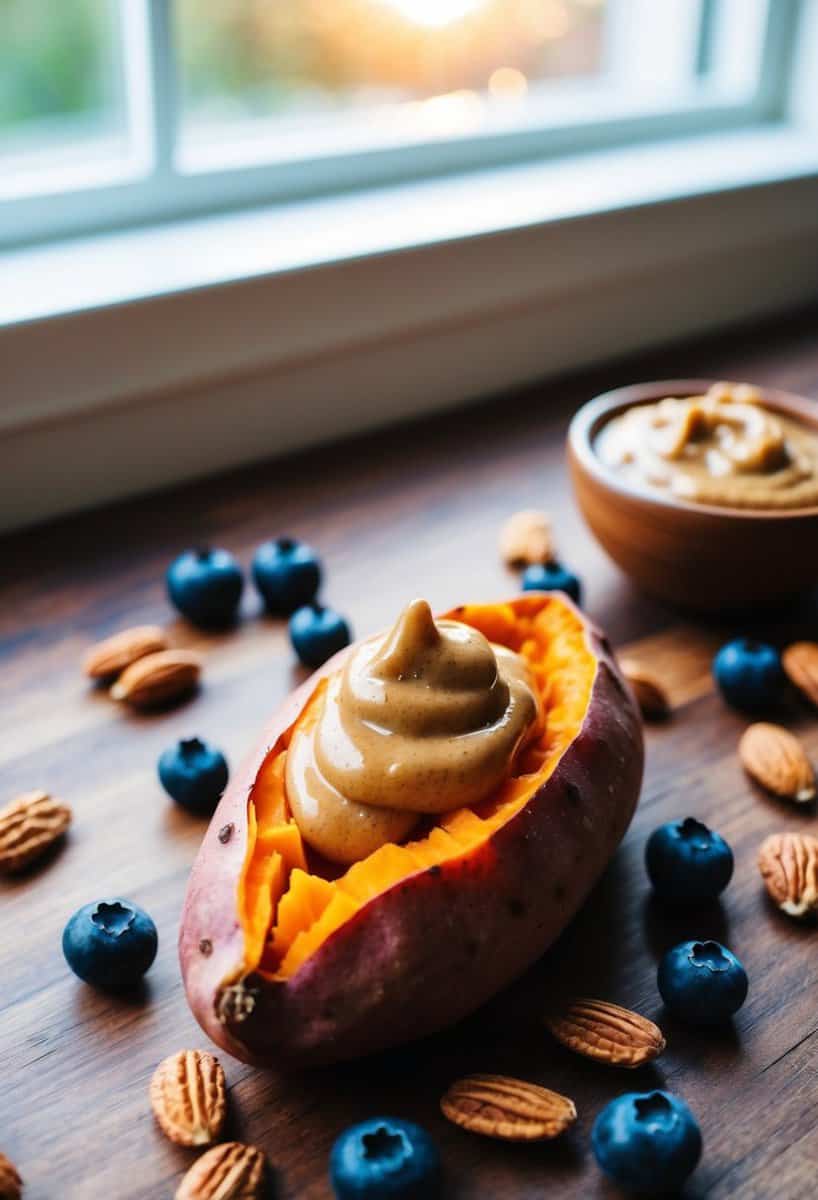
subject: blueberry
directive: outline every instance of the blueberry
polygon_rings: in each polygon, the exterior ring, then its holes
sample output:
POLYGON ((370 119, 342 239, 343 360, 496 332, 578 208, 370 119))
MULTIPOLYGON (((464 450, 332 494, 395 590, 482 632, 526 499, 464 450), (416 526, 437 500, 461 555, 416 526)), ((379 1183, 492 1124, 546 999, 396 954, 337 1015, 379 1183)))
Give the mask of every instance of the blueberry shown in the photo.
POLYGON ((332 609, 315 603, 297 609, 288 622, 291 641, 300 661, 308 667, 316 668, 321 665, 335 653, 349 644, 351 639, 350 629, 345 619, 332 609))
POLYGON ((427 1132, 411 1122, 391 1117, 371 1118, 345 1130, 334 1143, 330 1158, 330 1177, 337 1200, 429 1200, 438 1193, 440 1178, 440 1164, 438 1150, 427 1132))
POLYGON ((688 1024, 700 1026, 714 1025, 727 1021, 744 1003, 748 990, 748 977, 740 961, 729 949, 714 941, 687 941, 669 950, 660 961, 657 983, 663 1000, 670 1011, 688 1024))
POLYGON ((226 786, 228 779, 228 765, 222 752, 195 737, 181 741, 161 754, 158 765, 159 778, 167 793, 180 805, 197 814, 211 815, 215 808, 226 786))
POLYGON ((582 601, 582 585, 578 577, 560 564, 555 562, 544 564, 533 564, 528 566, 523 573, 522 580, 522 587, 524 591, 530 590, 543 591, 561 591, 565 593, 579 605, 582 601))
POLYGON ((187 551, 176 558, 167 570, 166 580, 170 599, 174 606, 195 625, 205 628, 224 628, 235 623, 244 583, 242 570, 231 553, 222 549, 201 548, 187 551))
POLYGON ((645 856, 647 871, 656 894, 664 900, 677 905, 695 905, 714 900, 724 889, 732 877, 734 861, 730 847, 722 837, 694 818, 688 818, 666 823, 653 831, 647 843, 645 856))
POLYGON ((313 601, 317 594, 322 576, 320 560, 311 547, 293 538, 281 537, 276 540, 264 543, 256 550, 252 565, 252 573, 255 584, 263 599, 268 612, 279 615, 289 615, 298 608, 313 601))
POLYGON ((786 682, 779 653, 773 646, 746 638, 739 638, 724 644, 713 659, 713 674, 724 698, 732 707, 749 712, 760 712, 776 706, 783 698, 786 682))
POLYGON ((112 899, 87 904, 75 912, 65 927, 62 939, 63 953, 70 968, 82 980, 106 991, 124 991, 134 988, 151 965, 157 952, 158 938, 154 922, 144 910, 126 900, 112 899))
POLYGON ((671 1093, 659 1090, 646 1093, 626 1093, 614 1099, 601 1111, 594 1124, 592 1134, 593 1150, 599 1167, 619 1185, 632 1193, 654 1196, 678 1191, 695 1168, 701 1156, 702 1142, 699 1127, 686 1103, 671 1093))

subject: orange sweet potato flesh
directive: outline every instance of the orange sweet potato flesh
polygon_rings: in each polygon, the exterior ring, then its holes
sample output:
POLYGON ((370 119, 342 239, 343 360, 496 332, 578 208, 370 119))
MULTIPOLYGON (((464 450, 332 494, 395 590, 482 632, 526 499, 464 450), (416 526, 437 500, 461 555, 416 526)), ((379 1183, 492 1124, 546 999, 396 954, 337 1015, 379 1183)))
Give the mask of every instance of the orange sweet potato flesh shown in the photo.
POLYGON ((327 676, 341 668, 346 649, 297 690, 268 724, 263 741, 225 793, 204 840, 189 882, 180 937, 180 958, 189 1002, 202 1027, 218 1044, 244 1060, 259 1063, 325 1063, 368 1053, 442 1029, 472 1011, 540 956, 574 915, 621 840, 637 802, 643 767, 641 720, 605 637, 561 594, 528 593, 505 603, 464 606, 444 615, 464 622, 526 657, 542 697, 546 717, 543 735, 526 750, 512 777, 481 805, 451 812, 403 845, 387 845, 338 875, 308 853, 288 810, 283 769, 287 746, 296 723, 310 720, 327 676))

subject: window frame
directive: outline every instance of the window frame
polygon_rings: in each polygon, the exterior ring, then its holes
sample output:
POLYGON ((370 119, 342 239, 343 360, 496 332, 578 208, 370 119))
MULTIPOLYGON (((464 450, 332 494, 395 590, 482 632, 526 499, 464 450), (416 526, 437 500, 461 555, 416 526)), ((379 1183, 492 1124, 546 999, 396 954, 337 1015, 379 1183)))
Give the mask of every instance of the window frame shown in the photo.
POLYGON ((413 419, 640 350, 817 304, 818 223, 818 3, 798 4, 799 26, 791 73, 767 95, 766 117, 736 130, 674 138, 383 188, 152 225, 0 252, 0 360, 7 385, 0 400, 0 529, 13 528, 402 420, 413 419))
POLYGON ((127 39, 126 92, 132 135, 129 155, 89 167, 71 167, 38 174, 39 187, 0 202, 0 248, 169 220, 431 178, 651 141, 740 128, 780 120, 784 112, 796 29, 806 0, 668 0, 660 7, 652 0, 628 0, 613 11, 613 85, 623 69, 623 57, 615 48, 639 34, 639 54, 648 60, 663 34, 668 12, 687 13, 685 48, 693 25, 704 32, 707 44, 695 46, 696 61, 713 57, 731 86, 705 87, 670 105, 660 94, 648 103, 628 97, 607 105, 604 117, 567 99, 557 120, 559 93, 548 123, 534 121, 524 127, 352 152, 276 161, 269 153, 244 164, 181 169, 172 5, 168 0, 121 0, 123 37, 127 39), (753 59, 753 26, 760 55, 749 81, 745 64, 753 59), (750 33, 749 39, 735 38, 736 20, 750 33))

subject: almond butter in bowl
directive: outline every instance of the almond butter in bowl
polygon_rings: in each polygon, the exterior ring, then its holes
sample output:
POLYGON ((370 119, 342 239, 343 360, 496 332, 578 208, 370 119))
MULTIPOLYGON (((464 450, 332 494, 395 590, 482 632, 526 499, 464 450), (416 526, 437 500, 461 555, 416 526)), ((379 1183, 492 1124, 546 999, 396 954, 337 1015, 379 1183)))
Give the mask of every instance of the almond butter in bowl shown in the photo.
POLYGON ((818 707, 818 643, 801 641, 788 646, 782 654, 782 663, 786 674, 802 695, 813 705, 818 707))
POLYGON ((188 1170, 175 1194, 175 1200, 261 1200, 265 1193, 266 1160, 262 1151, 256 1147, 236 1142, 229 1142, 214 1147, 203 1154, 188 1170))
POLYGON ((814 771, 803 745, 797 737, 781 726, 765 722, 757 722, 746 729, 739 744, 739 755, 745 770, 755 782, 774 795, 800 803, 807 803, 814 799, 816 792, 816 784, 814 771))
POLYGON ((47 853, 66 832, 72 820, 71 808, 42 790, 36 790, 19 796, 0 811, 0 870, 11 874, 24 870, 47 853))
POLYGON ((446 1118, 463 1129, 497 1139, 526 1142, 552 1139, 563 1133, 577 1119, 575 1104, 568 1098, 547 1088, 515 1078, 492 1074, 474 1074, 453 1083, 441 1100, 441 1110, 446 1118))
POLYGON ((810 834, 797 832, 785 832, 768 836, 761 845, 758 856, 758 866, 767 891, 774 903, 787 915, 798 918, 814 916, 818 910, 818 838, 810 834))
POLYGON ((162 629, 154 625, 141 625, 120 632, 95 644, 86 654, 83 666, 86 676, 96 681, 114 678, 138 660, 149 654, 168 649, 168 640, 162 629))
POLYGON ((607 1001, 592 999, 576 999, 559 1012, 547 1015, 544 1023, 555 1038, 569 1049, 584 1056, 609 1065, 632 1069, 652 1060, 662 1053, 666 1044, 661 1031, 653 1022, 639 1014, 607 1001))
POLYGON ((150 1083, 150 1099, 153 1112, 160 1127, 170 1140, 179 1145, 190 1147, 211 1145, 218 1140, 223 1131, 227 1114, 226 1086, 224 1072, 218 1060, 211 1054, 198 1050, 186 1050, 167 1057, 157 1068, 150 1083))
POLYGON ((767 388, 708 380, 673 380, 647 382, 611 391, 585 404, 573 417, 569 435, 569 464, 581 511, 604 549, 643 589, 679 607, 699 612, 758 608, 811 589, 818 584, 818 412, 813 399, 767 388))

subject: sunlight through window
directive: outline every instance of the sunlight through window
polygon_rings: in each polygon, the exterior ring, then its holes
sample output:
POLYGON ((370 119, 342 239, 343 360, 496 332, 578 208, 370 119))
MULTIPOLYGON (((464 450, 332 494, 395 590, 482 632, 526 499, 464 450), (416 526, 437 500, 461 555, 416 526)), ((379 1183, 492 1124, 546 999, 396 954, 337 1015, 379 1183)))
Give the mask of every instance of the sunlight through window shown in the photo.
POLYGON ((380 0, 381 3, 399 12, 407 21, 432 28, 444 26, 461 20, 478 9, 485 6, 486 0, 380 0))

